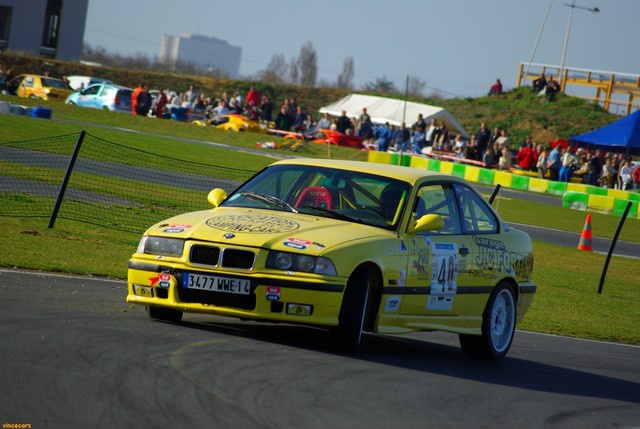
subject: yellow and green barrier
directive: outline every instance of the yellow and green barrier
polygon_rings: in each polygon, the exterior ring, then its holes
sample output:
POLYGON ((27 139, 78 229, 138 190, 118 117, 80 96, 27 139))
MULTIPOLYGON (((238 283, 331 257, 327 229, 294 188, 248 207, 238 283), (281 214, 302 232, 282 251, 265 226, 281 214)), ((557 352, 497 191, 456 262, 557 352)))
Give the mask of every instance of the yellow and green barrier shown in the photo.
POLYGON ((419 156, 403 155, 401 162, 399 154, 385 152, 369 151, 369 162, 409 166, 461 177, 473 183, 490 186, 499 184, 503 187, 520 190, 561 196, 563 206, 581 210, 593 210, 606 213, 611 213, 618 216, 622 215, 628 201, 633 202, 629 216, 640 218, 640 193, 616 189, 609 189, 580 183, 552 181, 535 177, 525 174, 514 174, 510 172, 484 168, 468 164, 445 161, 419 156))

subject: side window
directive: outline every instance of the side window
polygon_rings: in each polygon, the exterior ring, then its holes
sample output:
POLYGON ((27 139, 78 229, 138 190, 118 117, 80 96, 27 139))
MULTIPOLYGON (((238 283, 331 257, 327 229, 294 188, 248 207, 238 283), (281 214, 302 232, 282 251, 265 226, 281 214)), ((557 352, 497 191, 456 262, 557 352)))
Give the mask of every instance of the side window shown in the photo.
POLYGON ((413 209, 414 219, 418 219, 426 214, 435 214, 441 216, 444 221, 444 227, 429 234, 460 234, 461 230, 454 191, 450 186, 440 185, 429 185, 421 187, 418 191, 416 201, 413 209))
POLYGON ((463 221, 463 232, 472 234, 479 233, 498 233, 498 221, 489 206, 488 203, 469 188, 463 185, 455 184, 454 187, 460 203, 460 207, 463 221))

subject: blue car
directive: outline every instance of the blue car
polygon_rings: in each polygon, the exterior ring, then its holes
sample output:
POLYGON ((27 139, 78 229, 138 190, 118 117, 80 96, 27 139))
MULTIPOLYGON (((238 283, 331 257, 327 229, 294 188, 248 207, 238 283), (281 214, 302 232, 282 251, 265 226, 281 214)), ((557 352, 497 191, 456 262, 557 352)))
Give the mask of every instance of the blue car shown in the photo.
POLYGON ((68 96, 65 103, 85 107, 115 111, 127 113, 131 113, 131 101, 133 89, 109 83, 102 82, 93 84, 79 91, 73 93, 68 96))

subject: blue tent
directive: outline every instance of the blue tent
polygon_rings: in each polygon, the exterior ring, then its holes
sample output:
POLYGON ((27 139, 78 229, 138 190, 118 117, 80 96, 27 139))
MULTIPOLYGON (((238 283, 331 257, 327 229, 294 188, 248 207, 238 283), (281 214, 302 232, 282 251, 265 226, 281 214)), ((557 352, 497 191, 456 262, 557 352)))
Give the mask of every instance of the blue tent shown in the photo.
POLYGON ((585 133, 569 138, 569 144, 590 149, 599 149, 608 152, 613 152, 634 155, 640 155, 640 110, 608 125, 590 132, 585 133))

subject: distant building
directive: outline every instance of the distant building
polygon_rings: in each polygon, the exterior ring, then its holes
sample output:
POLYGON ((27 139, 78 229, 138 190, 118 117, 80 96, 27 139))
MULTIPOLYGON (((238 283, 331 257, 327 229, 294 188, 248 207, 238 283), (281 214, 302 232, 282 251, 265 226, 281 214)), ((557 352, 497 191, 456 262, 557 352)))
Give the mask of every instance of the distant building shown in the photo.
POLYGON ((65 60, 76 60, 80 58, 82 53, 85 25, 89 0, 0 0, 0 50, 10 50, 45 56, 65 60))
POLYGON ((159 57, 160 62, 174 67, 179 62, 186 62, 194 64, 202 69, 206 70, 210 68, 215 69, 224 70, 230 78, 237 78, 239 74, 241 56, 242 48, 230 45, 227 41, 215 38, 199 35, 183 34, 179 36, 164 35, 162 39, 159 57))

